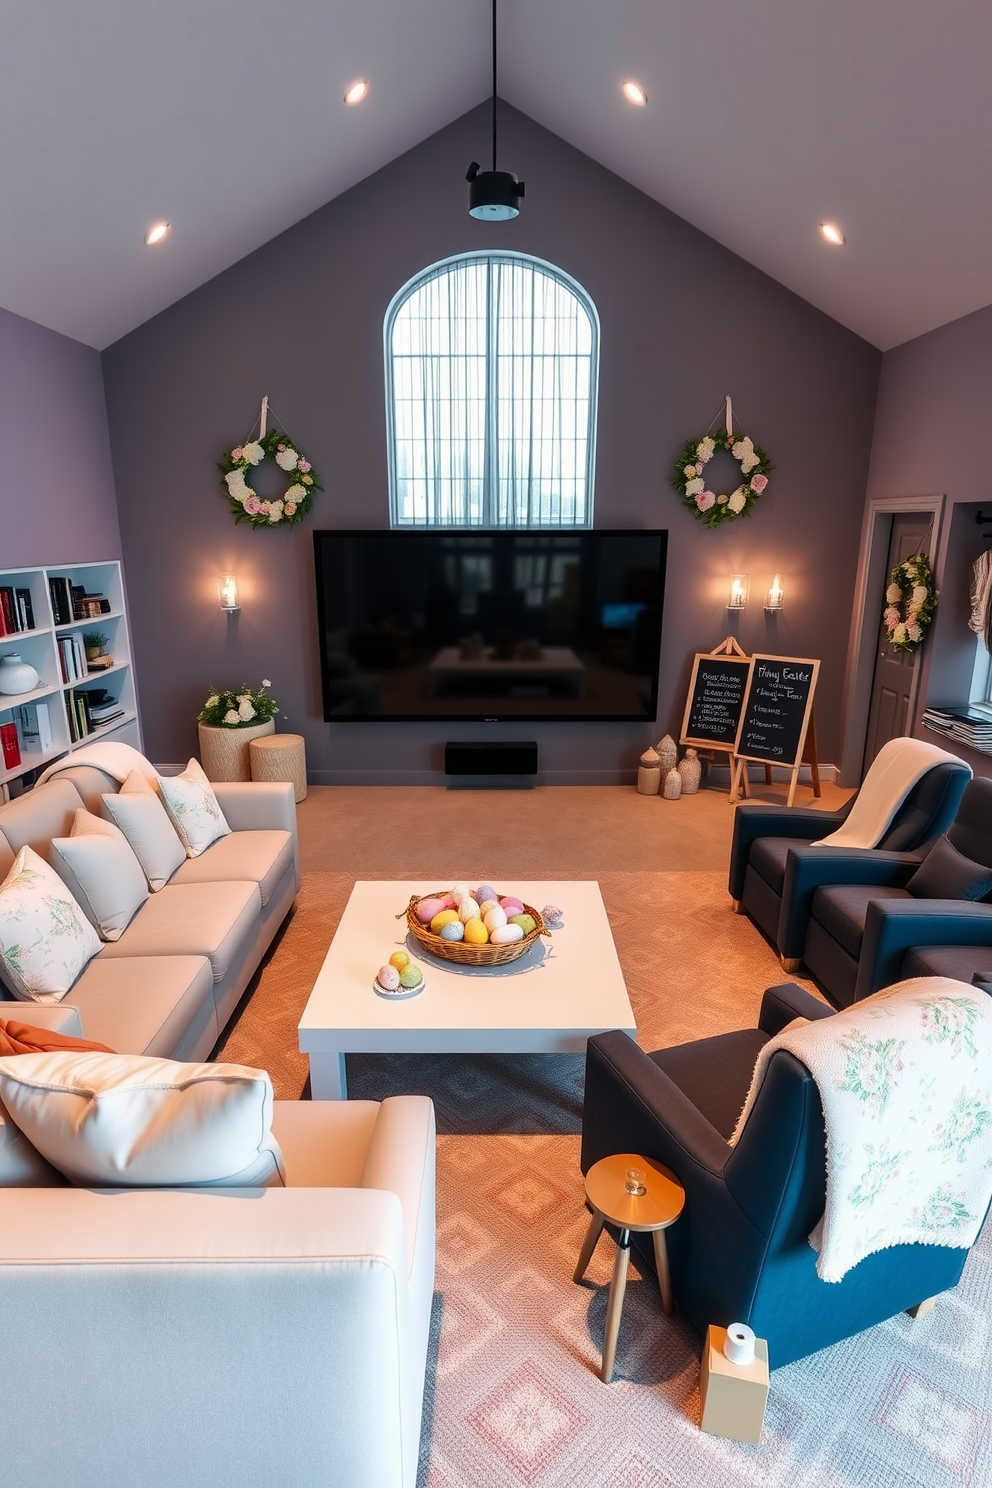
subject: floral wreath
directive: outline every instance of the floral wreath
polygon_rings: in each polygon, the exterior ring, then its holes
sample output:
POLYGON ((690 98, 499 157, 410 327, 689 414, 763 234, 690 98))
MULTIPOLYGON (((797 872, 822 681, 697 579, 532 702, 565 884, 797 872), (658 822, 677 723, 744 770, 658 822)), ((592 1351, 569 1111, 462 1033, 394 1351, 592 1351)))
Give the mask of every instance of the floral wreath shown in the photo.
POLYGON ((906 652, 911 651, 922 642, 933 619, 938 600, 929 559, 925 553, 916 553, 893 568, 885 595, 886 607, 883 613, 883 623, 889 643, 894 650, 906 652))
POLYGON ((282 432, 274 431, 235 447, 224 455, 218 465, 222 473, 235 523, 247 522, 254 527, 288 526, 298 524, 312 508, 314 491, 323 489, 311 464, 282 432), (246 473, 271 458, 279 468, 292 477, 290 483, 280 499, 262 500, 246 481, 246 473))
POLYGON ((671 484, 683 499, 683 504, 696 518, 712 529, 736 517, 749 515, 768 482, 768 474, 775 468, 766 451, 744 435, 735 435, 727 431, 719 431, 687 443, 674 464, 671 484), (718 448, 727 450, 740 465, 743 480, 731 494, 717 494, 707 488, 703 469, 718 448))

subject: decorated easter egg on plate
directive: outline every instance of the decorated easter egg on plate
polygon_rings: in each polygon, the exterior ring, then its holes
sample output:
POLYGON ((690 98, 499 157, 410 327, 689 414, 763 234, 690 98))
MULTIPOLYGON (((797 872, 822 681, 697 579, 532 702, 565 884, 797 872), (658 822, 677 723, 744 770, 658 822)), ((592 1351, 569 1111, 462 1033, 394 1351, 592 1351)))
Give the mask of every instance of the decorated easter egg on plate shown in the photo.
POLYGON ((404 989, 409 990, 419 986, 423 979, 423 974, 420 967, 415 962, 411 962, 403 970, 400 974, 400 983, 404 989))
POLYGON ((417 916, 423 924, 428 924, 446 907, 440 898, 434 897, 422 899, 416 907, 417 916))
POLYGON ((495 929, 504 926, 507 922, 507 916, 505 911, 496 903, 488 912, 483 915, 483 921, 490 933, 495 929))
POLYGON ((457 917, 442 926, 440 931, 440 935, 443 940, 454 942, 461 941, 464 937, 465 931, 462 923, 457 917))
POLYGON ((483 945, 489 942, 489 933, 481 919, 476 916, 466 921, 464 925, 464 939, 466 943, 474 945, 483 945))
POLYGON ((536 928, 536 922, 530 914, 524 913, 509 917, 508 923, 519 926, 523 935, 528 934, 536 928))
POLYGON ((410 962, 411 958, 409 954, 404 950, 397 950, 390 955, 388 964, 399 972, 410 962))
POLYGON ((479 918, 479 906, 477 902, 474 898, 468 897, 461 901, 458 910, 458 917, 465 923, 475 918, 479 918))
POLYGON ((559 907, 552 905, 545 905, 541 912, 543 920, 547 928, 553 930, 561 928, 564 922, 564 916, 563 912, 559 907))
POLYGON ((379 969, 377 977, 380 986, 387 991, 395 991, 400 985, 400 972, 392 965, 387 964, 379 969))
POLYGON ((435 934, 439 934, 446 925, 454 921, 458 921, 459 917, 458 912, 453 909, 446 909, 436 914, 432 919, 430 923, 430 929, 435 934))
POLYGON ((524 933, 519 924, 509 923, 493 930, 490 937, 493 944, 509 944, 523 939, 524 933))

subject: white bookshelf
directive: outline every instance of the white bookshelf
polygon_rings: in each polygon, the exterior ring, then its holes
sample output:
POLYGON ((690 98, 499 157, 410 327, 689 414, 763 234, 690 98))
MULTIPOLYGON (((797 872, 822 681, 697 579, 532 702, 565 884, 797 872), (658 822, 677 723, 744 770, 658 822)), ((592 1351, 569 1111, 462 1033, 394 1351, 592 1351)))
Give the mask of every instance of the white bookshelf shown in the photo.
POLYGON ((30 591, 34 628, 0 636, 0 656, 17 653, 39 673, 39 683, 32 691, 17 695, 0 695, 0 725, 16 722, 17 708, 41 702, 47 705, 52 737, 51 748, 29 750, 20 737, 21 762, 7 769, 0 753, 0 787, 98 739, 112 738, 141 747, 126 604, 120 562, 113 560, 106 562, 52 565, 38 568, 0 569, 0 586, 30 591), (70 681, 64 680, 58 642, 65 636, 99 630, 108 636, 107 650, 114 658, 113 665, 70 681), (124 715, 94 729, 85 737, 73 740, 68 711, 77 692, 87 693, 102 687, 123 706, 124 715), (67 579, 72 586, 81 586, 90 594, 104 595, 110 604, 109 612, 56 625, 49 582, 52 577, 67 579))

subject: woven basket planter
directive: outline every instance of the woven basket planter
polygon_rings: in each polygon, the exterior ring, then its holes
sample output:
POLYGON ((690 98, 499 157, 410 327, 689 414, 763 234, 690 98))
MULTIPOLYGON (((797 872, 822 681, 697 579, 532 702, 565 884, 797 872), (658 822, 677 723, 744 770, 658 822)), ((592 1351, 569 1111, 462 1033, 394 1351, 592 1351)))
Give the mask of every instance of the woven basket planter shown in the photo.
POLYGON ((220 727, 198 723, 198 729, 201 764, 208 779, 213 782, 248 782, 251 778, 249 747, 252 740, 275 733, 275 719, 270 719, 264 723, 245 727, 220 727))

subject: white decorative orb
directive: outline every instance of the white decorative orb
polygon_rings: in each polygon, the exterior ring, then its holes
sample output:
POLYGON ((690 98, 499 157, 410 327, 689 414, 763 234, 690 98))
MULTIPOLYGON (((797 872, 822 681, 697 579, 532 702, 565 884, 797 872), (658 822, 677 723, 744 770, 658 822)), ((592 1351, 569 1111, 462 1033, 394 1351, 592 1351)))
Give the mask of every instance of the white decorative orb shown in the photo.
POLYGON ((10 653, 0 658, 0 694, 9 695, 16 695, 29 692, 38 686, 39 676, 34 667, 23 661, 18 653, 10 653))

